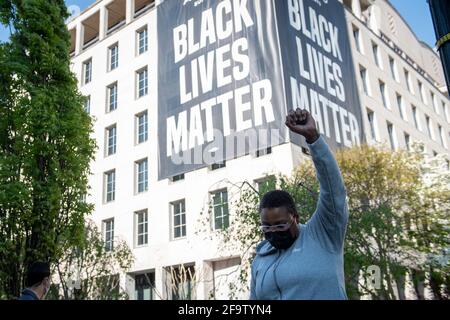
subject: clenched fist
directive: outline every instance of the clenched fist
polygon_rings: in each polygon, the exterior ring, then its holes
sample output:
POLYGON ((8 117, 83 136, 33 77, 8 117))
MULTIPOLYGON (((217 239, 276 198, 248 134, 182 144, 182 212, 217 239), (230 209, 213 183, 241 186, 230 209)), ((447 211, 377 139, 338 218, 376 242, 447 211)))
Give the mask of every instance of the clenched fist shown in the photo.
POLYGON ((305 137, 307 143, 311 144, 319 138, 319 134, 316 128, 315 121, 311 115, 307 110, 302 110, 298 108, 295 111, 291 110, 286 117, 285 125, 292 131, 305 137))

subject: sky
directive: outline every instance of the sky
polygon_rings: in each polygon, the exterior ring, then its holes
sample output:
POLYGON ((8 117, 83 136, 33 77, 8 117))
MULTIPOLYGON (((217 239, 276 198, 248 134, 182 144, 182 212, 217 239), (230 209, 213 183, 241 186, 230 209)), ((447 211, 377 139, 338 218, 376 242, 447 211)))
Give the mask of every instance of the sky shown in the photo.
MULTIPOLYGON (((419 39, 423 41, 433 48, 436 41, 435 35, 431 18, 431 16, 427 0, 390 0, 393 5, 405 19, 419 39)), ((71 12, 85 9, 87 7, 96 1, 94 0, 65 0, 66 4, 71 12)), ((8 29, 0 26, 0 41, 7 41, 9 34, 8 29)))

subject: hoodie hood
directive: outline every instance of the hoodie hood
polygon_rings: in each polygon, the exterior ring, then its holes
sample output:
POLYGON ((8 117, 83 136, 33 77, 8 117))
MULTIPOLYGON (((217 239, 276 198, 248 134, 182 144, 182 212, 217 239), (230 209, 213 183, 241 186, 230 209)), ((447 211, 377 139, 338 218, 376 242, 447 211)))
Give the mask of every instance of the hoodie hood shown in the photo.
POLYGON ((269 241, 265 240, 264 240, 258 244, 256 248, 256 255, 259 256, 265 256, 276 253, 278 249, 277 249, 270 244, 269 241))

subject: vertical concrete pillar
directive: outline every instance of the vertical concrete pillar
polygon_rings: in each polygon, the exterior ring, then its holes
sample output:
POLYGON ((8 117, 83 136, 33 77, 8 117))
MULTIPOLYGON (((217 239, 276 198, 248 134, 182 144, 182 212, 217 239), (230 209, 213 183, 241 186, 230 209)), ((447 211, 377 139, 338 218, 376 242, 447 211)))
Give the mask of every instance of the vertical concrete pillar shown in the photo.
POLYGON ((101 6, 100 8, 99 15, 99 41, 103 40, 105 38, 107 27, 107 10, 105 6, 101 6))
POLYGON ((135 8, 134 3, 135 5, 135 1, 133 0, 126 0, 126 22, 127 24, 131 22, 133 19, 135 8))
POLYGON ((80 20, 76 26, 76 36, 75 51, 75 55, 78 55, 82 50, 84 35, 84 27, 80 20))

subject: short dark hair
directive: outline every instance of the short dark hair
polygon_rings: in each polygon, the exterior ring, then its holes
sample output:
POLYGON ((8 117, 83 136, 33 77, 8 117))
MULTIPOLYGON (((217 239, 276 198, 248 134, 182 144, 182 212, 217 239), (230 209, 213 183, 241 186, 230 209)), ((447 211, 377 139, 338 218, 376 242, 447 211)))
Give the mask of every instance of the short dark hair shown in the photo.
POLYGON ((260 202, 259 209, 260 214, 263 208, 274 208, 285 207, 289 212, 295 216, 298 216, 298 214, 294 200, 292 196, 288 192, 281 190, 273 190, 264 194, 260 202))
POLYGON ((28 269, 26 283, 27 287, 31 287, 36 285, 40 283, 45 277, 49 277, 50 275, 50 268, 49 264, 50 263, 37 261, 31 264, 28 269))

